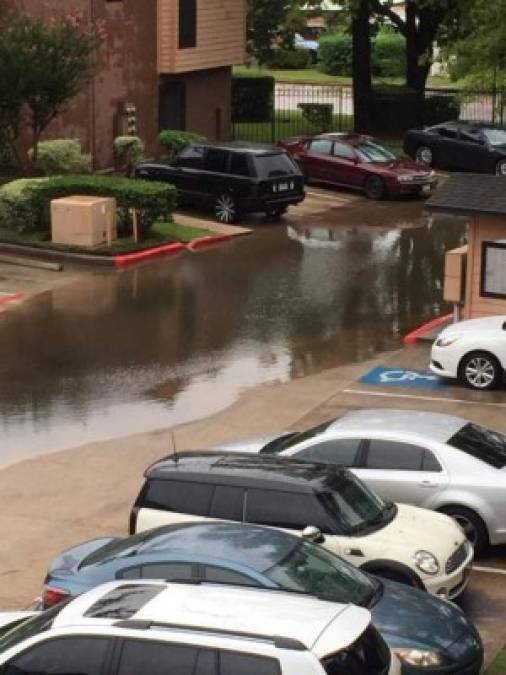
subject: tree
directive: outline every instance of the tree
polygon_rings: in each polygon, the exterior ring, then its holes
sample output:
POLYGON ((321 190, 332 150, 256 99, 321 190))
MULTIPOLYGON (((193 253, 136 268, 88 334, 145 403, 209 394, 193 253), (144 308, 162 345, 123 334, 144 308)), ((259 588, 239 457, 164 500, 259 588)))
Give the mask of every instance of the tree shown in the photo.
POLYGON ((354 119, 354 131, 363 132, 371 131, 370 106, 372 91, 371 54, 371 38, 370 19, 371 15, 370 0, 357 0, 350 7, 352 14, 353 57, 352 61, 353 75, 354 119))
POLYGON ((78 15, 70 15, 62 19, 54 18, 46 23, 40 18, 28 16, 18 17, 6 17, 0 24, 1 39, 0 44, 0 128, 13 150, 23 173, 31 173, 37 160, 37 149, 40 138, 47 127, 62 111, 66 103, 76 96, 92 77, 95 63, 94 55, 103 37, 103 28, 99 26, 85 26, 78 15), (29 134, 33 151, 30 157, 21 153, 18 142, 25 128, 29 134))
POLYGON ((448 46, 446 54, 452 64, 452 71, 455 76, 466 79, 468 85, 481 91, 485 88, 502 89, 506 86, 506 23, 504 18, 506 14, 506 0, 474 0, 461 18, 460 38, 448 46))
POLYGON ((247 37, 248 53, 261 65, 267 63, 272 53, 273 47, 277 39, 285 47, 293 47, 294 34, 304 25, 304 18, 301 10, 304 0, 248 0, 247 29, 247 37))
POLYGON ((433 47, 438 37, 443 38, 448 27, 457 22, 459 14, 467 0, 407 0, 405 5, 406 9, 405 20, 394 11, 392 0, 370 0, 372 10, 377 16, 388 19, 400 32, 406 39, 406 85, 422 96, 425 91, 427 79, 433 62, 433 47))

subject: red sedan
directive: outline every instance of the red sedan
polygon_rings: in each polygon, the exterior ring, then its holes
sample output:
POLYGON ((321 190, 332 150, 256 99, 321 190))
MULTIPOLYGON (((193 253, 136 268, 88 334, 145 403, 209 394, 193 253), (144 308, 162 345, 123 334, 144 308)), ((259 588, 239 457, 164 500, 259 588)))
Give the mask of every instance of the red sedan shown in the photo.
POLYGON ((361 190, 371 199, 380 199, 386 195, 429 195, 437 184, 436 174, 427 165, 416 162, 408 158, 400 159, 369 137, 356 134, 328 133, 309 137, 298 137, 280 141, 279 145, 289 151, 300 166, 307 182, 314 181, 361 190))

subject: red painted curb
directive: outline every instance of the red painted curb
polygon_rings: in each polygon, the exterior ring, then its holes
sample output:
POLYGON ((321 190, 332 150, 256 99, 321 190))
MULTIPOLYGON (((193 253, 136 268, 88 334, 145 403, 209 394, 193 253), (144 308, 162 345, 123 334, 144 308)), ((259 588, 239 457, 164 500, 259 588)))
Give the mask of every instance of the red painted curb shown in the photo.
POLYGON ((21 300, 25 297, 25 293, 14 293, 9 295, 1 296, 0 294, 0 305, 5 305, 15 301, 21 300))
POLYGON ((171 243, 158 247, 119 256, 114 257, 114 263, 116 267, 121 267, 128 264, 150 259, 157 256, 175 254, 185 250, 185 246, 180 243, 171 243))
POLYGON ((192 251, 207 247, 211 245, 228 241, 231 239, 231 235, 211 235, 206 237, 205 237, 191 241, 187 246, 188 249, 192 251))
POLYGON ((444 316, 439 317, 432 320, 423 325, 419 328, 406 335, 403 341, 405 345, 411 345, 415 344, 422 335, 429 331, 442 325, 446 323, 453 318, 453 314, 449 314, 444 316))

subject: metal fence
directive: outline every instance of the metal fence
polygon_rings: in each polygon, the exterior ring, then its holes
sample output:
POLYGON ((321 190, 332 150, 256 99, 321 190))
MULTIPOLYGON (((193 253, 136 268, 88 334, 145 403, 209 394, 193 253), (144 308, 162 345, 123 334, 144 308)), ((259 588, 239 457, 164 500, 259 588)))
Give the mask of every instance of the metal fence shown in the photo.
MULTIPOLYGON (((274 143, 283 138, 331 130, 336 131, 344 131, 353 129, 354 123, 353 90, 351 86, 303 83, 276 83, 270 121, 259 123, 242 122, 233 124, 233 134, 236 139, 268 143, 274 143)), ((503 124, 506 120, 506 91, 472 93, 454 89, 431 88, 426 90, 426 98, 447 97, 455 101, 460 109, 460 119, 464 120, 503 124)), ((425 123, 430 124, 435 122, 427 119, 425 123)))

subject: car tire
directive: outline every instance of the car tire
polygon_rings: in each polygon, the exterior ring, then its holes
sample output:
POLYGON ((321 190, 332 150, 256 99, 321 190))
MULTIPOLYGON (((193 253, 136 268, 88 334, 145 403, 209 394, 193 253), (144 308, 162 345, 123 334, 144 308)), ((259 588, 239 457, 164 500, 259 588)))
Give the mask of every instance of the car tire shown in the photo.
POLYGON ((229 193, 223 193, 216 198, 214 210, 215 212, 215 217, 217 221, 223 224, 231 224, 237 221, 239 214, 237 204, 235 198, 229 193))
POLYGON ((462 360, 459 367, 459 380, 468 387, 472 389, 483 391, 491 390, 497 388, 502 378, 502 369, 496 357, 486 352, 477 351, 467 354, 462 360))
POLYGON ((506 159, 501 159, 496 165, 496 175, 502 176, 506 177, 506 159))
POLYGON ((433 166, 434 160, 434 155, 432 149, 427 146, 422 145, 417 148, 415 153, 415 157, 416 161, 420 162, 429 166, 433 166))
POLYGON ((287 213, 288 207, 284 206, 286 207, 281 207, 273 209, 271 209, 267 211, 266 212, 267 217, 273 219, 278 219, 280 218, 287 213))
POLYGON ((366 196, 370 199, 377 200, 381 200, 385 194, 385 186, 384 182, 382 178, 376 175, 369 175, 366 179, 364 185, 366 196))
POLYGON ((481 553, 489 544, 489 539, 487 529, 481 518, 472 510, 462 506, 455 505, 442 508, 439 511, 455 519, 462 528, 467 538, 472 543, 475 553, 477 558, 481 553))

